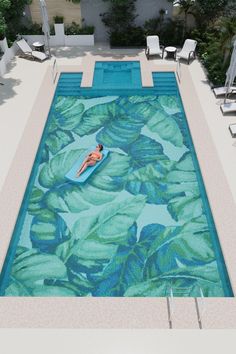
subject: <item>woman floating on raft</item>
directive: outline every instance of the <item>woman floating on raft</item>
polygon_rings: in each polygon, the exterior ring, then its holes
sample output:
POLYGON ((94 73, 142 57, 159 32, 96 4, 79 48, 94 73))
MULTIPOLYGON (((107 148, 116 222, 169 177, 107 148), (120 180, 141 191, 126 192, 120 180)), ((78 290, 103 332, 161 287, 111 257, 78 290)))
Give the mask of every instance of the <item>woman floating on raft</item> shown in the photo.
POLYGON ((82 163, 81 166, 77 172, 76 175, 77 179, 89 166, 93 166, 96 165, 97 162, 102 160, 103 156, 104 155, 100 152, 103 150, 103 145, 99 144, 98 143, 95 150, 89 153, 89 154, 82 163))

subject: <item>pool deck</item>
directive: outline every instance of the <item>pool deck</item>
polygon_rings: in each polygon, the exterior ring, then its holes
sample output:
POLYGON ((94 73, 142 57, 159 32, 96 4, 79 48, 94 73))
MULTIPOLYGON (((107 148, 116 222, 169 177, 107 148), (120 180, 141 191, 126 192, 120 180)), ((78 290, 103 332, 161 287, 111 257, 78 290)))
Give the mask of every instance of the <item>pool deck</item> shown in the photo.
MULTIPOLYGON (((3 263, 24 193, 45 122, 47 118, 56 85, 52 79, 53 58, 43 63, 25 60, 17 57, 11 64, 9 71, 0 81, 4 83, 0 88, 0 159, 1 163, 0 176, 0 213, 1 217, 0 248, 0 268, 3 263)), ((236 123, 236 115, 223 116, 219 107, 224 99, 216 99, 208 84, 203 69, 196 59, 189 66, 185 63, 181 64, 181 78, 179 86, 194 143, 223 252, 234 292, 236 291, 236 270, 235 263, 236 237, 236 140, 231 137, 228 127, 232 123, 236 123)), ((0 298, 0 327, 20 327, 117 328, 168 328, 167 300, 163 298, 19 298, 0 298)), ((170 60, 152 59, 148 62, 143 50, 112 50, 106 45, 84 48, 61 48, 53 49, 53 54, 57 57, 58 71, 79 71, 84 73, 82 86, 87 87, 91 86, 95 61, 109 60, 140 60, 143 86, 152 86, 152 71, 176 71, 176 62, 170 60)), ((199 301, 201 317, 204 328, 236 328, 236 300, 232 298, 207 298, 199 301)), ((172 302, 174 328, 190 328, 194 329, 199 327, 194 298, 175 298, 172 302)))

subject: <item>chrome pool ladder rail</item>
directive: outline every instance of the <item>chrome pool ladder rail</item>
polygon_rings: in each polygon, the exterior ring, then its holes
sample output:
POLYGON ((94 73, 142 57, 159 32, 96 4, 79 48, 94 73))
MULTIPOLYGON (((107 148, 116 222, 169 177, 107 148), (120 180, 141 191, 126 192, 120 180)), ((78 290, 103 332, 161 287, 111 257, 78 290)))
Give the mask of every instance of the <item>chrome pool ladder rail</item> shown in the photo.
POLYGON ((167 301, 167 307, 168 317, 169 329, 173 329, 173 315, 174 311, 173 304, 173 291, 172 287, 170 287, 169 292, 169 296, 166 297, 167 301))
POLYGON ((52 68, 52 72, 51 70, 52 74, 53 83, 54 85, 58 74, 58 69, 57 60, 58 59, 54 58, 52 68))
MULTIPOLYGON (((174 305, 174 291, 176 293, 182 296, 183 296, 184 292, 189 297, 192 289, 192 287, 180 288, 175 288, 173 289, 171 285, 167 291, 167 295, 168 294, 166 298, 167 300, 167 306, 168 318, 169 328, 173 330, 173 323, 174 305)), ((201 329, 203 328, 202 317, 203 313, 204 315, 206 308, 205 310, 204 296, 202 288, 199 285, 199 297, 194 297, 195 308, 197 315, 197 319, 199 328, 201 329)))
POLYGON ((199 288, 200 296, 194 298, 196 311, 197 315, 198 325, 199 325, 199 329, 203 329, 202 315, 205 313, 206 309, 204 301, 204 295, 201 287, 199 285, 199 288), (201 307, 200 304, 201 303, 202 303, 201 307), (200 302, 199 301, 200 299, 200 302))
POLYGON ((176 73, 179 83, 181 83, 181 66, 180 59, 179 58, 175 59, 177 60, 176 69, 176 73))

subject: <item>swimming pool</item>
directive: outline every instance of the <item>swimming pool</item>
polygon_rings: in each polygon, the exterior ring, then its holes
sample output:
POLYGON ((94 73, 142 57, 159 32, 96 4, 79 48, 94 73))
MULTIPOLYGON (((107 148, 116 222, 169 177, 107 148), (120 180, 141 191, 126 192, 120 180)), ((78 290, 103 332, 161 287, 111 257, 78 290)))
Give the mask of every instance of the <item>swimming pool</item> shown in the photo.
POLYGON ((139 62, 97 62, 92 89, 80 88, 82 73, 65 73, 61 75, 36 158, 1 275, 1 295, 14 296, 168 296, 171 292, 175 296, 233 296, 192 141, 175 78, 174 73, 153 73, 154 87, 149 89, 141 86, 139 62), (110 151, 109 156, 83 186, 75 184, 65 179, 66 174, 82 153, 97 143, 101 143, 110 151))

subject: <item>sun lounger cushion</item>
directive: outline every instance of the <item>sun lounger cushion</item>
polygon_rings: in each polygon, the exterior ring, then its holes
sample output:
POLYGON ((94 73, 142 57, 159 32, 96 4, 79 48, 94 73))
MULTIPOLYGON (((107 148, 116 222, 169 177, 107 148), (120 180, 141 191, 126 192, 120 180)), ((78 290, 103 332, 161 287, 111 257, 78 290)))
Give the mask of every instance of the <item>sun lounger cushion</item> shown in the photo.
MULTIPOLYGON (((217 87, 219 88, 214 88, 213 91, 215 95, 216 96, 225 95, 227 91, 227 87, 217 87)), ((229 94, 233 92, 234 90, 236 93, 236 86, 231 86, 228 91, 229 94)))
POLYGON ((229 113, 236 112, 236 102, 230 102, 228 103, 222 104, 220 107, 223 113, 229 113))
POLYGON ((47 59, 47 55, 45 53, 37 51, 32 51, 32 56, 41 61, 45 60, 47 59))
POLYGON ((236 138, 236 124, 231 124, 230 126, 229 124, 229 129, 231 134, 233 138, 236 138))
POLYGON ((108 156, 109 152, 108 150, 102 150, 102 154, 103 156, 102 160, 98 161, 94 166, 90 166, 78 177, 76 177, 77 172, 81 166, 84 160, 88 154, 95 150, 96 146, 89 148, 85 153, 81 155, 72 167, 65 177, 69 180, 74 182, 77 183, 82 183, 86 181, 90 176, 103 162, 106 158, 108 156))

